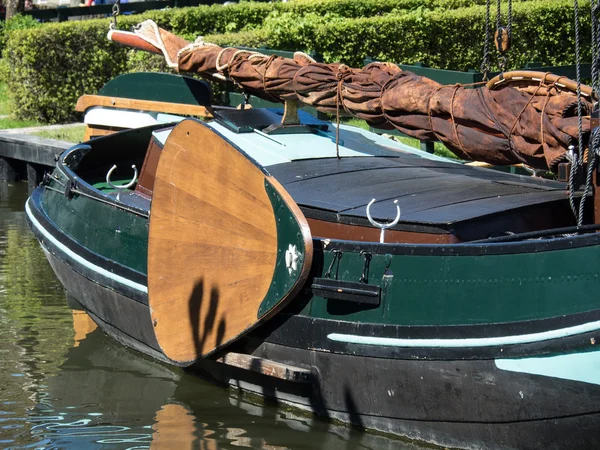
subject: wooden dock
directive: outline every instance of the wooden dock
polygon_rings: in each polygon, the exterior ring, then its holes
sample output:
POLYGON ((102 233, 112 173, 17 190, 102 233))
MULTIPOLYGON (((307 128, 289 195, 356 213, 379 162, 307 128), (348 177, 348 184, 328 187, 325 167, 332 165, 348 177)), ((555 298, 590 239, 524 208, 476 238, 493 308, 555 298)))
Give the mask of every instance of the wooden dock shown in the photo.
POLYGON ((55 166, 57 159, 62 152, 74 144, 72 143, 39 137, 13 131, 2 130, 0 134, 0 181, 10 181, 27 180, 31 188, 41 183, 43 174, 55 166))

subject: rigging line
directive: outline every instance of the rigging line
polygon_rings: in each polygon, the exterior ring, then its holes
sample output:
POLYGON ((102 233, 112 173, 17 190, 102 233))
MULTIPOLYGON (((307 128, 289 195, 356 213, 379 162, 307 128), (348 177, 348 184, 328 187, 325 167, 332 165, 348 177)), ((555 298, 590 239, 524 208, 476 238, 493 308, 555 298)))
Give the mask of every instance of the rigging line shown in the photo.
POLYGON ((509 0, 508 3, 507 22, 507 33, 509 38, 511 39, 512 37, 512 0, 509 0))
POLYGON ((584 208, 586 199, 592 187, 593 175, 594 169, 596 165, 598 155, 598 151, 600 148, 600 131, 597 127, 592 133, 588 150, 588 165, 587 169, 585 186, 582 198, 581 197, 579 209, 580 213, 578 219, 578 226, 582 226, 584 208))
MULTIPOLYGON (((585 200, 592 187, 594 170, 597 164, 600 148, 600 132, 599 128, 591 129, 591 118, 590 121, 590 138, 588 148, 588 164, 585 183, 584 196, 580 202, 579 210, 578 225, 581 225, 583 220, 583 213, 585 205, 585 200)), ((592 102, 598 98, 599 78, 598 69, 599 45, 598 41, 599 35, 599 21, 597 16, 600 4, 600 0, 592 0, 591 5, 592 50, 592 102)), ((592 107, 597 110, 597 104, 592 107)))
POLYGON ((500 27, 501 15, 501 0, 497 0, 497 4, 496 23, 496 29, 497 31, 500 27))
POLYGON ((576 90, 577 96, 578 126, 578 139, 577 148, 573 147, 573 157, 571 161, 571 167, 569 179, 569 201, 574 215, 578 224, 581 224, 583 217, 582 211, 577 209, 575 202, 575 193, 577 181, 576 178, 579 168, 583 161, 582 142, 583 138, 582 119, 583 114, 582 110, 581 91, 580 55, 579 9, 578 0, 574 0, 574 19, 575 41, 576 77, 577 86, 576 90))
POLYGON ((592 48, 591 46, 592 54, 592 65, 591 69, 592 81, 592 100, 597 99, 600 92, 599 60, 600 56, 600 52, 598 40, 600 37, 600 22, 598 19, 598 15, 600 11, 600 0, 591 1, 592 48))
POLYGON ((483 74, 483 81, 488 81, 488 74, 490 67, 489 42, 490 44, 490 10, 491 0, 487 0, 486 3, 485 29, 485 34, 484 49, 482 63, 480 69, 483 74))

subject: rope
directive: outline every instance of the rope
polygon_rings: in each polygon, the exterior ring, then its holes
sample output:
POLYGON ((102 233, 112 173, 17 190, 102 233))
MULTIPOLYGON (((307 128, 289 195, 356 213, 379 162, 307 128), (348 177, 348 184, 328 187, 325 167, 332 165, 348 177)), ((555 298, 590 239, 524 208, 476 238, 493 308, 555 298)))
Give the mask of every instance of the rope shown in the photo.
POLYGON ((454 87, 453 93, 451 98, 450 111, 453 129, 456 140, 459 146, 464 153, 467 154, 467 152, 464 148, 463 144, 460 140, 458 133, 458 125, 454 117, 454 109, 453 111, 454 101, 455 97, 458 90, 461 86, 458 82, 454 87))
POLYGON ((583 161, 582 155, 583 141, 583 123, 582 125, 583 116, 581 96, 581 82, 580 59, 580 50, 579 11, 578 0, 574 0, 574 19, 575 41, 576 77, 576 81, 577 85, 576 89, 577 101, 578 123, 578 142, 577 149, 573 151, 573 161, 571 161, 571 167, 569 179, 569 198, 573 214, 579 224, 583 219, 583 212, 580 208, 578 212, 574 199, 576 187, 578 187, 576 178, 579 167, 583 161))
POLYGON ((217 56, 215 65, 218 72, 224 73, 225 70, 230 67, 231 64, 239 54, 262 55, 259 52, 255 52, 247 50, 238 50, 234 52, 227 63, 221 65, 221 60, 226 50, 228 50, 232 47, 226 47, 221 50, 217 56))
POLYGON ((501 13, 501 0, 497 0, 497 4, 496 21, 496 27, 497 31, 500 27, 501 13))
POLYGON ((592 187, 593 175, 600 149, 600 129, 596 128, 593 131, 588 154, 588 163, 586 176, 585 187, 580 201, 579 210, 579 214, 577 222, 578 227, 583 225, 583 216, 586 199, 592 187))
POLYGON ((446 86, 441 86, 437 88, 435 92, 433 92, 427 101, 427 108, 428 120, 430 128, 437 140, 443 142, 442 140, 435 130, 433 125, 431 107, 431 100, 437 93, 438 92, 446 86))
POLYGON ((339 141, 340 119, 340 105, 342 94, 342 88, 345 77, 351 72, 350 68, 346 64, 342 64, 338 67, 338 71, 336 77, 338 80, 336 94, 336 158, 340 160, 339 149, 339 141))
POLYGON ((542 109, 540 115, 540 127, 541 145, 543 150, 545 144, 544 121, 545 110, 547 106, 549 100, 551 96, 551 90, 556 88, 557 82, 563 77, 559 78, 553 83, 548 87, 547 92, 542 109))
POLYGON ((592 65, 591 69, 592 81, 592 88, 593 92, 592 97, 597 99, 600 92, 599 59, 600 57, 598 45, 598 39, 600 38, 599 27, 600 22, 598 19, 598 14, 600 10, 600 1, 591 1, 591 17, 592 25, 591 29, 592 33, 592 46, 591 50, 592 54, 592 65))
POLYGON ((508 36, 511 40, 512 38, 512 0, 509 0, 508 3, 507 23, 507 30, 508 36))
POLYGON ((482 62, 480 69, 483 74, 483 80, 486 81, 488 80, 488 73, 490 69, 490 57, 489 53, 490 33, 490 8, 491 0, 487 0, 486 3, 485 31, 484 51, 483 55, 482 62))
POLYGON ((515 127, 516 129, 517 124, 522 116, 537 94, 537 92, 544 86, 546 76, 549 75, 549 72, 545 73, 539 84, 533 94, 529 98, 527 102, 515 119, 511 128, 509 132, 508 137, 509 148, 516 157, 522 161, 524 161, 523 157, 516 152, 513 147, 512 142, 512 137, 515 127))

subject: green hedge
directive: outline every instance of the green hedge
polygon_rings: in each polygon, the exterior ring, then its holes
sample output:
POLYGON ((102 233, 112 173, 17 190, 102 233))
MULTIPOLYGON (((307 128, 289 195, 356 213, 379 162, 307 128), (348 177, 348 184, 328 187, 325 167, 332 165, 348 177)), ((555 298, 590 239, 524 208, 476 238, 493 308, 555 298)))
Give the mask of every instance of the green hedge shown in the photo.
POLYGON ((127 49, 117 47, 106 39, 107 26, 99 27, 97 21, 83 21, 49 25, 32 29, 20 30, 9 35, 4 54, 8 65, 8 74, 4 77, 8 86, 8 91, 17 117, 52 123, 69 121, 75 117, 73 109, 78 97, 84 93, 96 93, 105 82, 113 77, 127 71, 127 49))
MULTIPOLYGON (((255 40, 271 48, 287 49, 292 48, 317 52, 323 56, 326 62, 341 61, 353 66, 361 65, 364 57, 368 55, 378 60, 409 64, 421 61, 433 67, 457 70, 479 69, 481 63, 484 40, 485 6, 475 6, 451 10, 423 10, 411 11, 403 14, 391 13, 384 16, 349 19, 329 15, 319 16, 311 13, 299 18, 286 13, 269 18, 255 40)), ((513 46, 508 55, 510 68, 522 68, 527 62, 540 62, 546 65, 574 64, 573 0, 536 0, 513 4, 513 46)), ((586 63, 590 61, 590 1, 580 1, 580 13, 583 56, 586 63)), ((205 36, 206 40, 221 45, 243 45, 251 31, 240 34, 233 33, 205 36)), ((497 60, 493 55, 492 62, 497 60)))
MULTIPOLYGON (((474 3, 470 0, 298 0, 287 3, 244 3, 227 7, 218 5, 150 12, 135 16, 124 16, 119 22, 120 28, 126 29, 146 18, 151 18, 165 28, 189 39, 203 33, 207 40, 222 45, 267 46, 280 49, 317 51, 328 61, 342 61, 354 66, 360 66, 364 57, 403 63, 423 62, 435 67, 463 70, 480 67, 485 7, 481 5, 454 9, 447 8, 474 3), (242 30, 235 33, 205 35, 230 30, 242 30)), ((95 93, 108 80, 118 74, 132 70, 159 69, 164 67, 157 57, 138 52, 129 51, 106 40, 108 19, 45 25, 31 29, 16 30, 9 33, 4 54, 6 79, 17 117, 52 123, 74 119, 73 107, 79 95, 95 93)), ((513 46, 509 56, 512 67, 521 67, 524 63, 533 61, 556 65, 574 63, 572 0, 524 0, 514 3, 513 46)), ((589 36, 589 0, 580 1, 583 35, 589 36)), ((584 57, 589 60, 589 37, 584 43, 584 57)), ((482 5, 485 0, 475 0, 482 5)))

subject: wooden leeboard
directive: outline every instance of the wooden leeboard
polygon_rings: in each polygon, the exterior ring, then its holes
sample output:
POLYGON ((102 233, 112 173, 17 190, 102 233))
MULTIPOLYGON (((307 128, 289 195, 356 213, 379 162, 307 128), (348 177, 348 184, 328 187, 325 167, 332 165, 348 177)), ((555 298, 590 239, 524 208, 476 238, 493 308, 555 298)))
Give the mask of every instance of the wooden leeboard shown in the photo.
POLYGON ((148 277, 149 303, 158 343, 167 357, 183 365, 205 356, 235 340, 277 312, 290 301, 306 279, 312 260, 312 241, 306 220, 298 207, 280 184, 241 151, 212 129, 195 120, 184 120, 174 128, 164 146, 157 168, 150 218, 148 254, 148 277), (297 266, 290 265, 290 257, 292 246, 296 246, 297 266))

